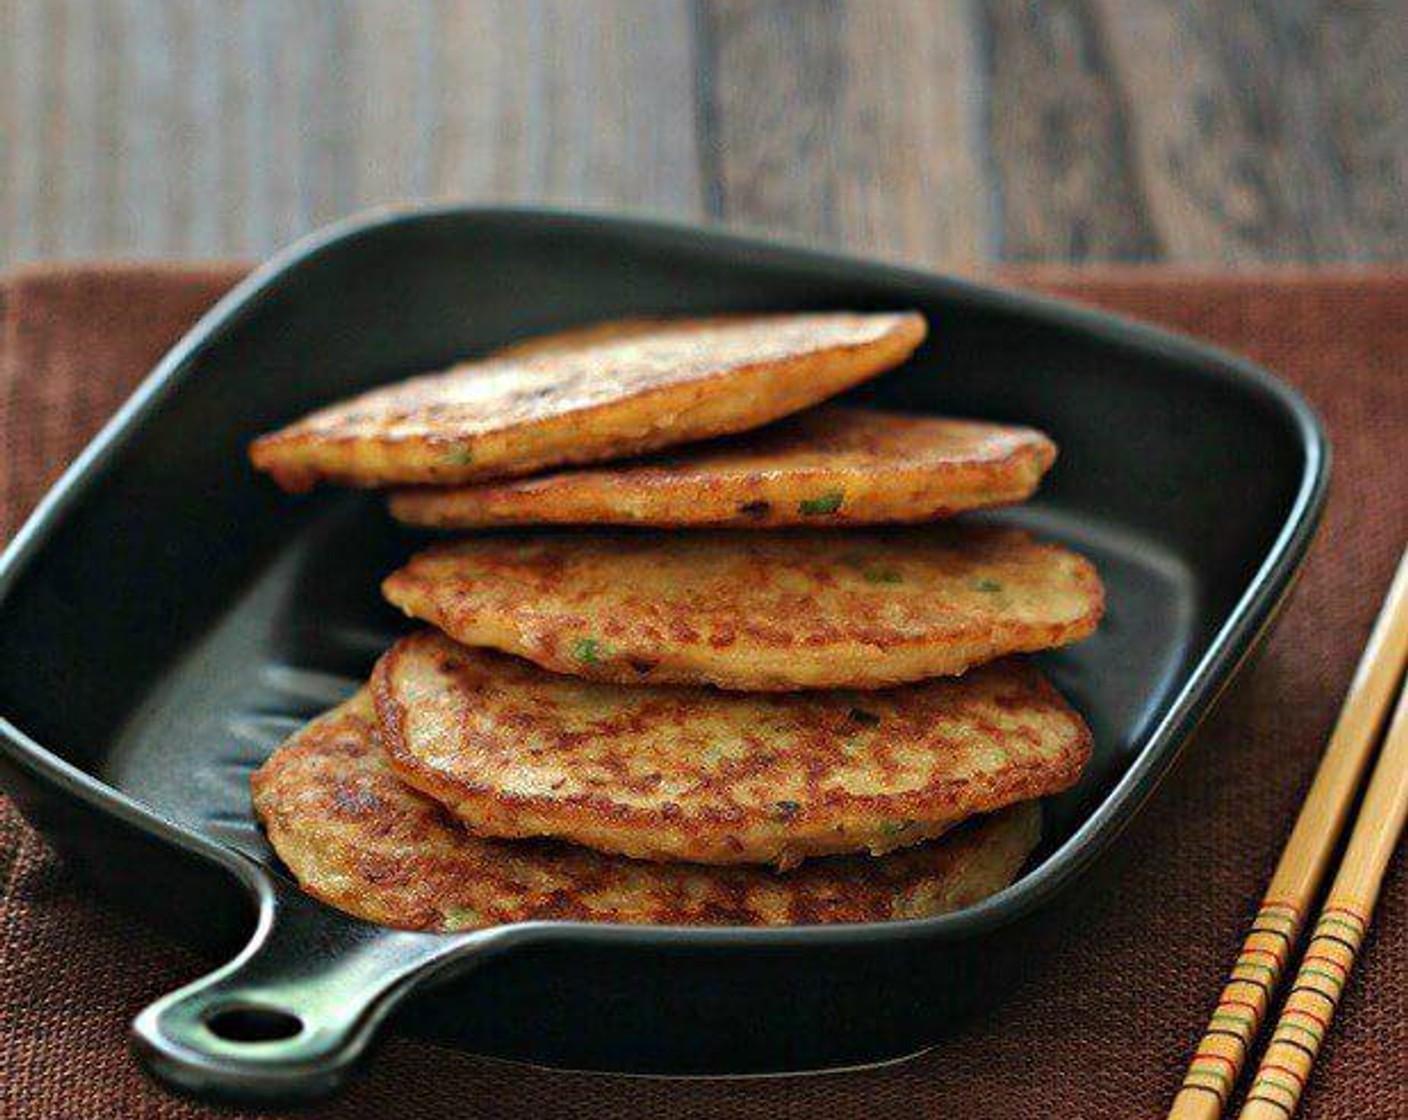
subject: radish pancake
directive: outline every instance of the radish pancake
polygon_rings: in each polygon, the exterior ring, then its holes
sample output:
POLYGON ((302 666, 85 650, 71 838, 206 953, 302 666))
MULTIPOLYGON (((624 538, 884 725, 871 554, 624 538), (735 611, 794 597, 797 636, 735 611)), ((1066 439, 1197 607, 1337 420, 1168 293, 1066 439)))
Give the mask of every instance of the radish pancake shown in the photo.
POLYGON ((371 680, 382 738, 390 764, 401 780, 442 803, 477 835, 502 838, 557 837, 604 852, 649 860, 793 866, 807 857, 866 851, 876 855, 934 837, 968 817, 1067 789, 1077 780, 1090 754, 1090 732, 1036 669, 1017 661, 997 662, 964 675, 877 692, 836 691, 750 695, 684 686, 623 687, 550 674, 522 660, 462 646, 429 630, 402 640, 381 659, 371 680))
POLYGON ((1103 590, 1092 565, 1072 552, 1013 529, 946 523, 917 528, 862 532, 533 532, 476 536, 424 550, 382 583, 389 601, 467 645, 500 648, 558 672, 618 683, 701 683, 748 691, 835 688, 877 688, 932 676, 955 674, 1003 655, 1060 646, 1089 635, 1103 612, 1103 590))
POLYGON ((1010 884, 1037 842, 1040 826, 1039 807, 1029 802, 957 829, 948 837, 879 859, 849 856, 815 861, 785 875, 759 868, 713 868, 643 863, 550 842, 506 842, 473 838, 433 801, 405 787, 391 771, 378 744, 370 699, 365 692, 301 729, 253 776, 253 804, 271 843, 305 891, 356 917, 394 927, 447 932, 521 921, 547 919, 671 925, 770 925, 881 921, 927 917, 970 906, 1010 884))
POLYGON ((651 451, 682 442, 747 430, 813 405, 904 361, 925 337, 925 321, 919 314, 830 312, 719 317, 668 321, 622 335, 594 334, 473 361, 383 387, 320 410, 286 428, 254 441, 251 460, 287 490, 306 490, 321 480, 362 487, 416 484, 452 484, 523 474, 561 464, 591 462, 651 451))
POLYGON ((1055 458, 1056 446, 1042 433, 1022 427, 826 406, 755 431, 644 460, 466 487, 407 489, 391 495, 390 510, 398 520, 418 526, 444 529, 529 524, 614 524, 668 527, 770 527, 794 525, 849 525, 930 521, 973 509, 1022 501, 1032 494, 1055 458))

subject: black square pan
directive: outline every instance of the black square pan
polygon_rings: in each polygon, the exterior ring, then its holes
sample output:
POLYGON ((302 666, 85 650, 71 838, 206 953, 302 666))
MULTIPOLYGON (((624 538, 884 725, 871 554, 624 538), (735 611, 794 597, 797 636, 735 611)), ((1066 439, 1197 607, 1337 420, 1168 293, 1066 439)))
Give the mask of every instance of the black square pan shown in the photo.
POLYGON ((955 1015, 994 994, 1034 929, 1073 910, 1061 905, 1172 765, 1189 733, 1266 629, 1305 553, 1324 500, 1329 454, 1319 422, 1296 394, 1251 364, 1180 338, 1088 310, 930 275, 691 229, 617 218, 534 211, 438 208, 384 213, 340 225, 295 245, 236 288, 174 349, 54 489, 0 560, 0 778, 29 819, 105 891, 186 940, 226 954, 256 932, 233 965, 153 1006, 138 1019, 135 1039, 150 1065, 174 1084, 206 1094, 284 1100, 333 1088, 402 995, 401 1025, 479 1052, 557 1065, 657 1073, 748 1073, 854 1065, 904 1055, 932 1042, 955 1015), (912 363, 856 395, 894 408, 1028 422, 1054 434, 1062 457, 1034 504, 1005 514, 1094 558, 1108 584, 1108 619, 1093 640, 1042 659, 1094 728, 1097 754, 1080 787, 1048 805, 1046 843, 1014 886, 963 913, 906 923, 765 930, 637 928, 544 922, 447 937, 378 930, 341 916, 294 891, 249 818, 248 771, 297 723, 346 695, 404 623, 378 600, 376 581, 414 546, 368 495, 327 493, 289 500, 245 466, 249 438, 332 398, 538 331, 626 313, 832 307, 919 308, 930 318, 931 337, 912 363), (210 1012, 233 1006, 257 1011, 206 1024, 210 1012))

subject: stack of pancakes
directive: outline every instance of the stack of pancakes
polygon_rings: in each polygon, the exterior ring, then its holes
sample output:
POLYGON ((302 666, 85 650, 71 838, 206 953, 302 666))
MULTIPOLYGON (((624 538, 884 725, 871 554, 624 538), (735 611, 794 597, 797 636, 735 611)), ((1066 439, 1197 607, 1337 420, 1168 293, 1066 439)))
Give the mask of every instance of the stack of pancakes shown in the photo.
POLYGON ((951 519, 953 514, 1028 498, 1056 456, 1052 441, 1032 429, 815 404, 904 362, 926 335, 915 313, 822 313, 614 322, 538 339, 324 409, 253 444, 252 459, 290 491, 324 482, 389 489, 392 515, 416 527, 477 532, 429 547, 384 581, 385 598, 429 627, 400 640, 380 659, 365 690, 294 735, 254 776, 254 807, 281 857, 306 890, 355 915, 394 926, 447 930, 540 918, 683 924, 770 924, 926 917, 971 903, 1011 882, 1039 838, 1037 799, 1073 785, 1090 755, 1090 733, 1079 716, 1021 655, 1088 636, 1102 614, 1102 585, 1085 559, 1017 530, 951 519))

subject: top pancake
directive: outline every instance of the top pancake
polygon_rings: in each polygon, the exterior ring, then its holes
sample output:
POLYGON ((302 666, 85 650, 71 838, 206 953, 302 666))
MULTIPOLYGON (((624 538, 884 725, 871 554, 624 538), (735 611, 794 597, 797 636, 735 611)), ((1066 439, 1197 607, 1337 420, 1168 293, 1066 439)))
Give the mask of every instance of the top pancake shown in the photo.
POLYGON ((488 841, 468 835, 433 801, 405 787, 389 770, 378 744, 370 700, 364 693, 298 731, 252 778, 254 808, 278 854, 306 891, 357 917, 397 928, 448 931, 543 919, 670 925, 769 925, 880 921, 928 917, 971 905, 1009 884, 1033 849, 1039 833, 1039 808, 1029 802, 960 828, 943 839, 881 858, 841 857, 813 861, 786 875, 759 868, 716 868, 644 863, 553 843, 488 841))
POLYGON ((672 321, 568 336, 393 384, 318 411, 282 430, 260 438, 251 447, 251 460, 289 490, 304 490, 322 480, 362 487, 416 484, 450 484, 525 474, 555 465, 588 462, 643 453, 687 441, 744 431, 805 408, 903 362, 925 336, 925 322, 918 313, 828 313, 730 316, 672 321))
POLYGON ((503 649, 557 672, 622 683, 703 683, 750 691, 845 687, 874 688, 962 671, 999 656, 1060 646, 1090 634, 1103 611, 1103 589, 1093 568, 1084 558, 1018 530, 940 522, 923 528, 861 532, 543 532, 473 537, 425 550, 382 583, 388 600, 465 644, 503 649))
POLYGON ((730 439, 694 446, 664 457, 477 486, 407 490, 392 495, 391 511, 398 520, 428 528, 467 528, 519 524, 617 524, 668 527, 771 527, 793 525, 843 525, 928 521, 977 508, 1021 501, 1031 495, 1055 457, 1055 445, 1040 432, 1020 427, 827 406, 730 439))
POLYGON ((867 850, 879 854, 938 835, 967 817, 1066 789, 1076 781, 1090 753, 1090 734, 1082 721, 1032 667, 1009 660, 976 669, 960 678, 942 678, 880 692, 730 693, 698 687, 621 687, 549 673, 517 658, 463 646, 428 630, 399 641, 378 663, 372 684, 383 746, 399 778, 441 802, 476 834, 503 838, 549 836, 640 859, 791 866, 806 858, 867 850))

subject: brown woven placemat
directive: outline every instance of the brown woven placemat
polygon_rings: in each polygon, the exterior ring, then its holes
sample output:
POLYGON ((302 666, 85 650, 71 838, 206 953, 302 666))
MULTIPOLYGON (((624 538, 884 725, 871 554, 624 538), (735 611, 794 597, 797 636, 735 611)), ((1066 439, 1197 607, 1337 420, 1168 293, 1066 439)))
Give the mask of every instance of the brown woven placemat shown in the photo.
MULTIPOLYGON (((1236 684, 1156 801, 1123 840, 1133 857, 1020 991, 917 1060, 876 1071, 753 1082, 668 1082, 541 1072, 490 1062, 404 1040, 392 1040, 349 1094, 308 1114, 347 1117, 744 1116, 1079 1118, 1162 1116, 1299 803, 1408 529, 1408 476, 1403 449, 1408 420, 1408 274, 1376 272, 1233 277, 1134 272, 1026 272, 1005 277, 1162 322, 1246 353, 1279 371, 1308 395, 1329 423, 1337 456, 1328 515, 1300 587, 1265 657, 1236 684)), ((149 1000, 203 970, 204 962, 93 901, 0 798, 0 1120, 213 1114, 161 1092, 142 1077, 124 1046, 127 1021, 149 1000)), ((232 268, 106 266, 31 270, 0 285, 0 529, 6 539, 59 471, 173 339, 239 274, 232 268)), ((1392 870, 1373 931, 1305 1100, 1305 1116, 1326 1119, 1408 1118, 1408 892, 1401 858, 1392 870)), ((1228 479, 1228 518, 1237 517, 1236 479, 1228 479)))

